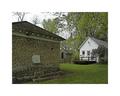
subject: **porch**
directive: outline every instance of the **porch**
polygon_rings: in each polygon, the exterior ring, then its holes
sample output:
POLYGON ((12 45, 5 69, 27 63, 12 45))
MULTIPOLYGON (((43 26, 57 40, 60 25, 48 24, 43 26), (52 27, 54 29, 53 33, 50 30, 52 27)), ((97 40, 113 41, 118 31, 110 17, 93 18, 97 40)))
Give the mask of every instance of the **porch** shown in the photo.
POLYGON ((82 57, 84 56, 80 57, 80 61, 96 61, 97 63, 97 60, 98 62, 97 57, 82 57))

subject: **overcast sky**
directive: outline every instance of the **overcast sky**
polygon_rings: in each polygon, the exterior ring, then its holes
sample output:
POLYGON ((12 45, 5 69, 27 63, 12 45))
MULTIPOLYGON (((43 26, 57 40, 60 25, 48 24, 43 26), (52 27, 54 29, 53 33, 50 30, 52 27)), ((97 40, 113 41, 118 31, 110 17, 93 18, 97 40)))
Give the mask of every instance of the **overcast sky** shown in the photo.
MULTIPOLYGON (((36 16, 38 16, 38 17, 40 21, 40 25, 38 26, 43 27, 41 23, 42 23, 43 19, 51 19, 56 17, 51 14, 47 12, 43 12, 33 13, 28 12, 25 16, 24 19, 24 21, 28 21, 32 23, 33 18, 36 16)), ((17 20, 17 16, 13 15, 12 17, 12 21, 15 22, 17 22, 18 18, 17 20)))
MULTIPOLYGON (((38 16, 39 20, 40 20, 40 24, 36 26, 39 26, 43 28, 42 23, 42 22, 44 19, 48 20, 46 19, 51 19, 55 18, 55 16, 48 12, 43 12, 33 13, 27 12, 29 13, 25 15, 24 20, 24 21, 28 21, 32 23, 33 18, 36 16, 38 16)), ((58 35, 66 39, 70 36, 69 35, 68 32, 62 32, 59 34, 58 35)), ((15 22, 17 22, 18 18, 17 20, 17 16, 13 15, 12 17, 12 21, 15 22)))

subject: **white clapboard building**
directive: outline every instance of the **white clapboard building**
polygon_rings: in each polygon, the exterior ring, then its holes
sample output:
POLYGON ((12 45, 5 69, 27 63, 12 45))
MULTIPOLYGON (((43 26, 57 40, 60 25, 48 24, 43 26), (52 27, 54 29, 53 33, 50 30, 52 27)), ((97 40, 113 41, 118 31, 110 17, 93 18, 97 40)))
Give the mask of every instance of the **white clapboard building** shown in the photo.
POLYGON ((97 39, 93 37, 87 37, 84 42, 80 45, 79 49, 80 51, 80 61, 94 61, 99 62, 99 55, 93 58, 91 53, 92 53, 93 48, 94 49, 96 49, 100 46, 104 46, 102 47, 108 48, 108 46, 107 42, 97 39))

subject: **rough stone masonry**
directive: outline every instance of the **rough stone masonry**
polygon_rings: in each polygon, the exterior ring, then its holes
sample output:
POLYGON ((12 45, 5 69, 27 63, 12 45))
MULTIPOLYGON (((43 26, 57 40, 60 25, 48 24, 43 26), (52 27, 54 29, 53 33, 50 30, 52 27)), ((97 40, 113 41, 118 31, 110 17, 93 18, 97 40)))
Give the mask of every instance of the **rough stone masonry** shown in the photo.
POLYGON ((52 33, 46 30, 32 24, 26 21, 22 21, 24 22, 16 22, 12 23, 12 67, 13 83, 15 83, 20 80, 23 81, 25 80, 23 79, 28 79, 32 80, 36 78, 40 78, 43 77, 48 76, 48 74, 57 72, 59 70, 60 52, 60 41, 64 40, 63 38, 52 33))

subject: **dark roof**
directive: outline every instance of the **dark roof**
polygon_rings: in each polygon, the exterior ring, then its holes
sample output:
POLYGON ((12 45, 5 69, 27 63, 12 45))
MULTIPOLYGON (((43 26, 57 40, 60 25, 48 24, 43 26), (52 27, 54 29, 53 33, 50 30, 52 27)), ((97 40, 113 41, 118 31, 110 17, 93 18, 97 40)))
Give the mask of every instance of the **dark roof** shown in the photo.
POLYGON ((97 39, 93 37, 89 37, 94 41, 100 46, 105 46, 103 47, 108 48, 108 43, 105 41, 97 39))
MULTIPOLYGON (((66 40, 65 39, 53 33, 46 30, 31 23, 27 21, 24 21, 20 22, 13 22, 12 24, 12 28, 16 30, 20 30, 18 29, 22 30, 20 29, 30 32, 32 32, 43 35, 55 38, 57 38, 58 41, 66 40)), ((57 39, 52 39, 55 40, 57 39)))
POLYGON ((108 43, 105 41, 97 39, 93 37, 87 37, 84 42, 80 45, 80 48, 83 46, 86 41, 90 38, 96 43, 100 46, 105 46, 103 47, 108 48, 108 43))

